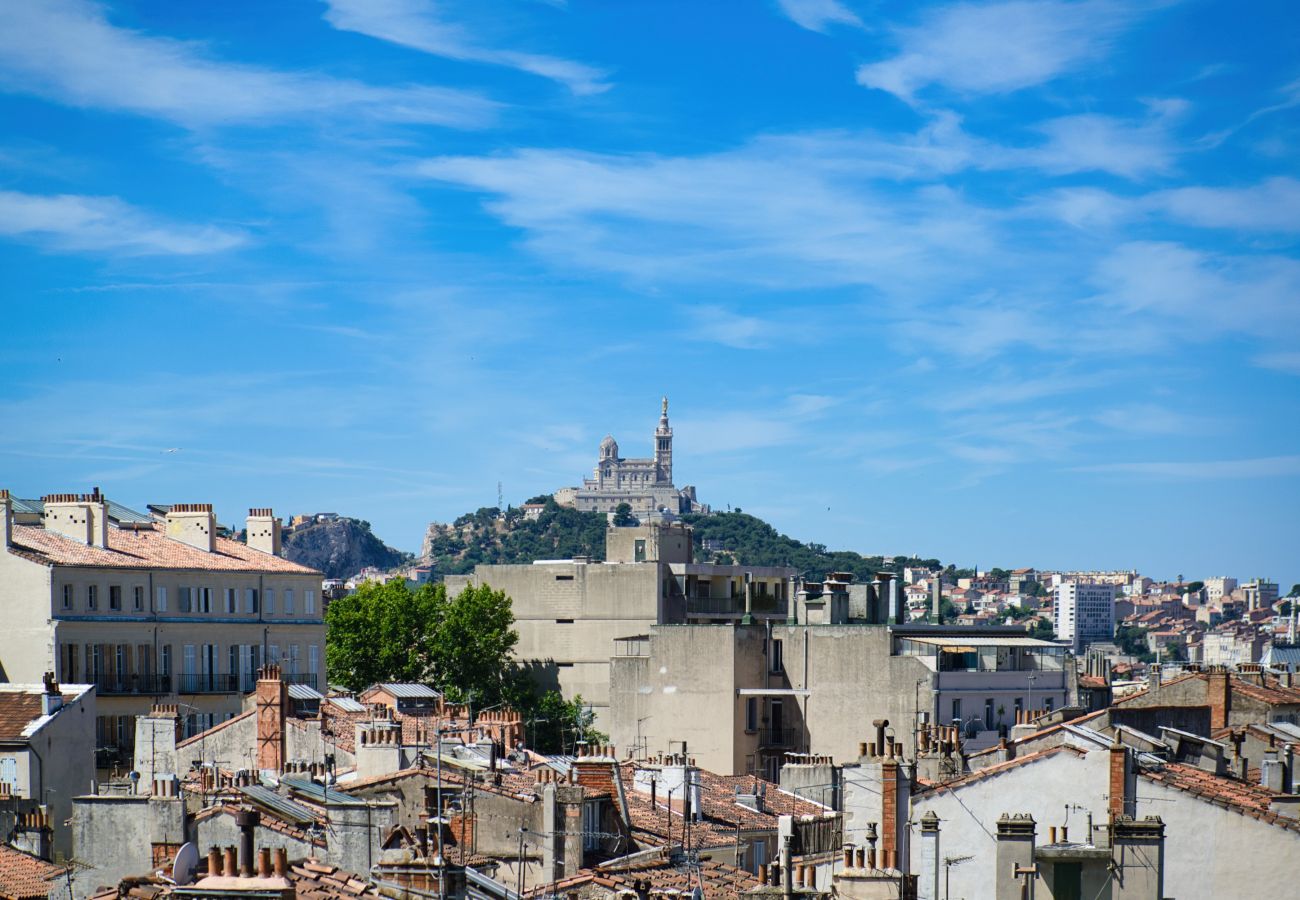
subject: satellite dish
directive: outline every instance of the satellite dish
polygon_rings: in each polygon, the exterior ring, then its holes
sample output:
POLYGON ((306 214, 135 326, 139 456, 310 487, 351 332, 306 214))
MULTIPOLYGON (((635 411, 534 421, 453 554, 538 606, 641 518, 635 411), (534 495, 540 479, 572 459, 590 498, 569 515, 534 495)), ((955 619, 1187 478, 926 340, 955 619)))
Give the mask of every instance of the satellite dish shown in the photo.
POLYGON ((191 842, 185 842, 177 852, 173 862, 172 871, 172 880, 178 885, 188 885, 193 881, 194 875, 199 859, 199 855, 196 846, 191 842))

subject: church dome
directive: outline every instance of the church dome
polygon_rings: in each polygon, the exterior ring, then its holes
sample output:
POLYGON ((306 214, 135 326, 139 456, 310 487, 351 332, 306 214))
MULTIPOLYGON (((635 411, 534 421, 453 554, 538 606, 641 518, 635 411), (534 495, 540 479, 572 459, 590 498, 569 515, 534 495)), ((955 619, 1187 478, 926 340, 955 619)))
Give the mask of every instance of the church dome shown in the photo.
POLYGON ((602 459, 609 458, 617 458, 618 454, 618 446, 612 435, 607 435, 602 441, 600 445, 600 455, 602 459))

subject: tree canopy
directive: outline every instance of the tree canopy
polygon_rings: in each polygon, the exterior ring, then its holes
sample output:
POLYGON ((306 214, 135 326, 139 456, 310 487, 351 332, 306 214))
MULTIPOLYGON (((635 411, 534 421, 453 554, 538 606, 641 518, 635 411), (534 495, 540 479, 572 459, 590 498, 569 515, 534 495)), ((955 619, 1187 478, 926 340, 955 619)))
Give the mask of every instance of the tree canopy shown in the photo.
POLYGON ((603 742, 608 738, 591 727, 594 717, 579 696, 568 702, 557 691, 540 691, 524 667, 512 657, 517 640, 510 597, 486 585, 470 586, 450 597, 443 583, 426 584, 413 591, 403 578, 384 583, 367 582, 350 595, 332 601, 326 609, 327 641, 326 657, 328 681, 358 691, 378 682, 412 682, 432 685, 453 702, 468 703, 477 710, 503 703, 520 712, 527 724, 526 737, 531 747, 545 753, 572 753, 577 740, 603 742))

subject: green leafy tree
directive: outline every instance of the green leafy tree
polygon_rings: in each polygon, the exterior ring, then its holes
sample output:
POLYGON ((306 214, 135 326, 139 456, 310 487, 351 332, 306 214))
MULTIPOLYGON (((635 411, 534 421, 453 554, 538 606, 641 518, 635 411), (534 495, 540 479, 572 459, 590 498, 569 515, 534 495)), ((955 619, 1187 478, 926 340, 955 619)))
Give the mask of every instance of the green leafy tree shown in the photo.
POLYGON ((515 666, 511 656, 518 637, 508 596, 487 586, 471 586, 450 599, 443 584, 425 584, 413 592, 402 578, 384 584, 366 583, 351 595, 332 601, 326 612, 327 639, 326 660, 329 680, 356 691, 380 681, 407 681, 433 684, 455 701, 471 700, 481 707, 501 702, 515 666))
POLYGON ((633 514, 631 505, 625 502, 621 502, 615 507, 612 524, 618 527, 627 527, 639 524, 639 521, 633 514))
POLYGON ((581 695, 576 695, 572 701, 566 701, 558 691, 550 690, 533 696, 531 705, 524 711, 525 736, 531 748, 543 753, 572 753, 578 741, 600 744, 608 742, 608 735, 593 728, 594 713, 588 709, 581 695))
POLYGON ((1286 596, 1291 597, 1300 597, 1300 583, 1297 583, 1292 586, 1290 590, 1286 596))
POLYGON ((512 656, 518 637, 514 624, 511 600, 501 591, 494 591, 488 585, 468 586, 454 598, 448 599, 444 585, 439 584, 435 590, 441 601, 436 607, 436 618, 429 629, 430 681, 453 702, 471 701, 481 709, 506 700, 510 677, 514 667, 512 656))

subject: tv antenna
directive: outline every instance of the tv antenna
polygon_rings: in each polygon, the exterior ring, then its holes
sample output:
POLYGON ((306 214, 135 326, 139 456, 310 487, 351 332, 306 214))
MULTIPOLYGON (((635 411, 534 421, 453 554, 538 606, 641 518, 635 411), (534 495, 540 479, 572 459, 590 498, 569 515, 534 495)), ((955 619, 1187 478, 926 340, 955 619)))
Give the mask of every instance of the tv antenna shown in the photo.
POLYGON ((503 483, 499 479, 497 486, 497 506, 498 510, 504 511, 503 488, 503 483))

